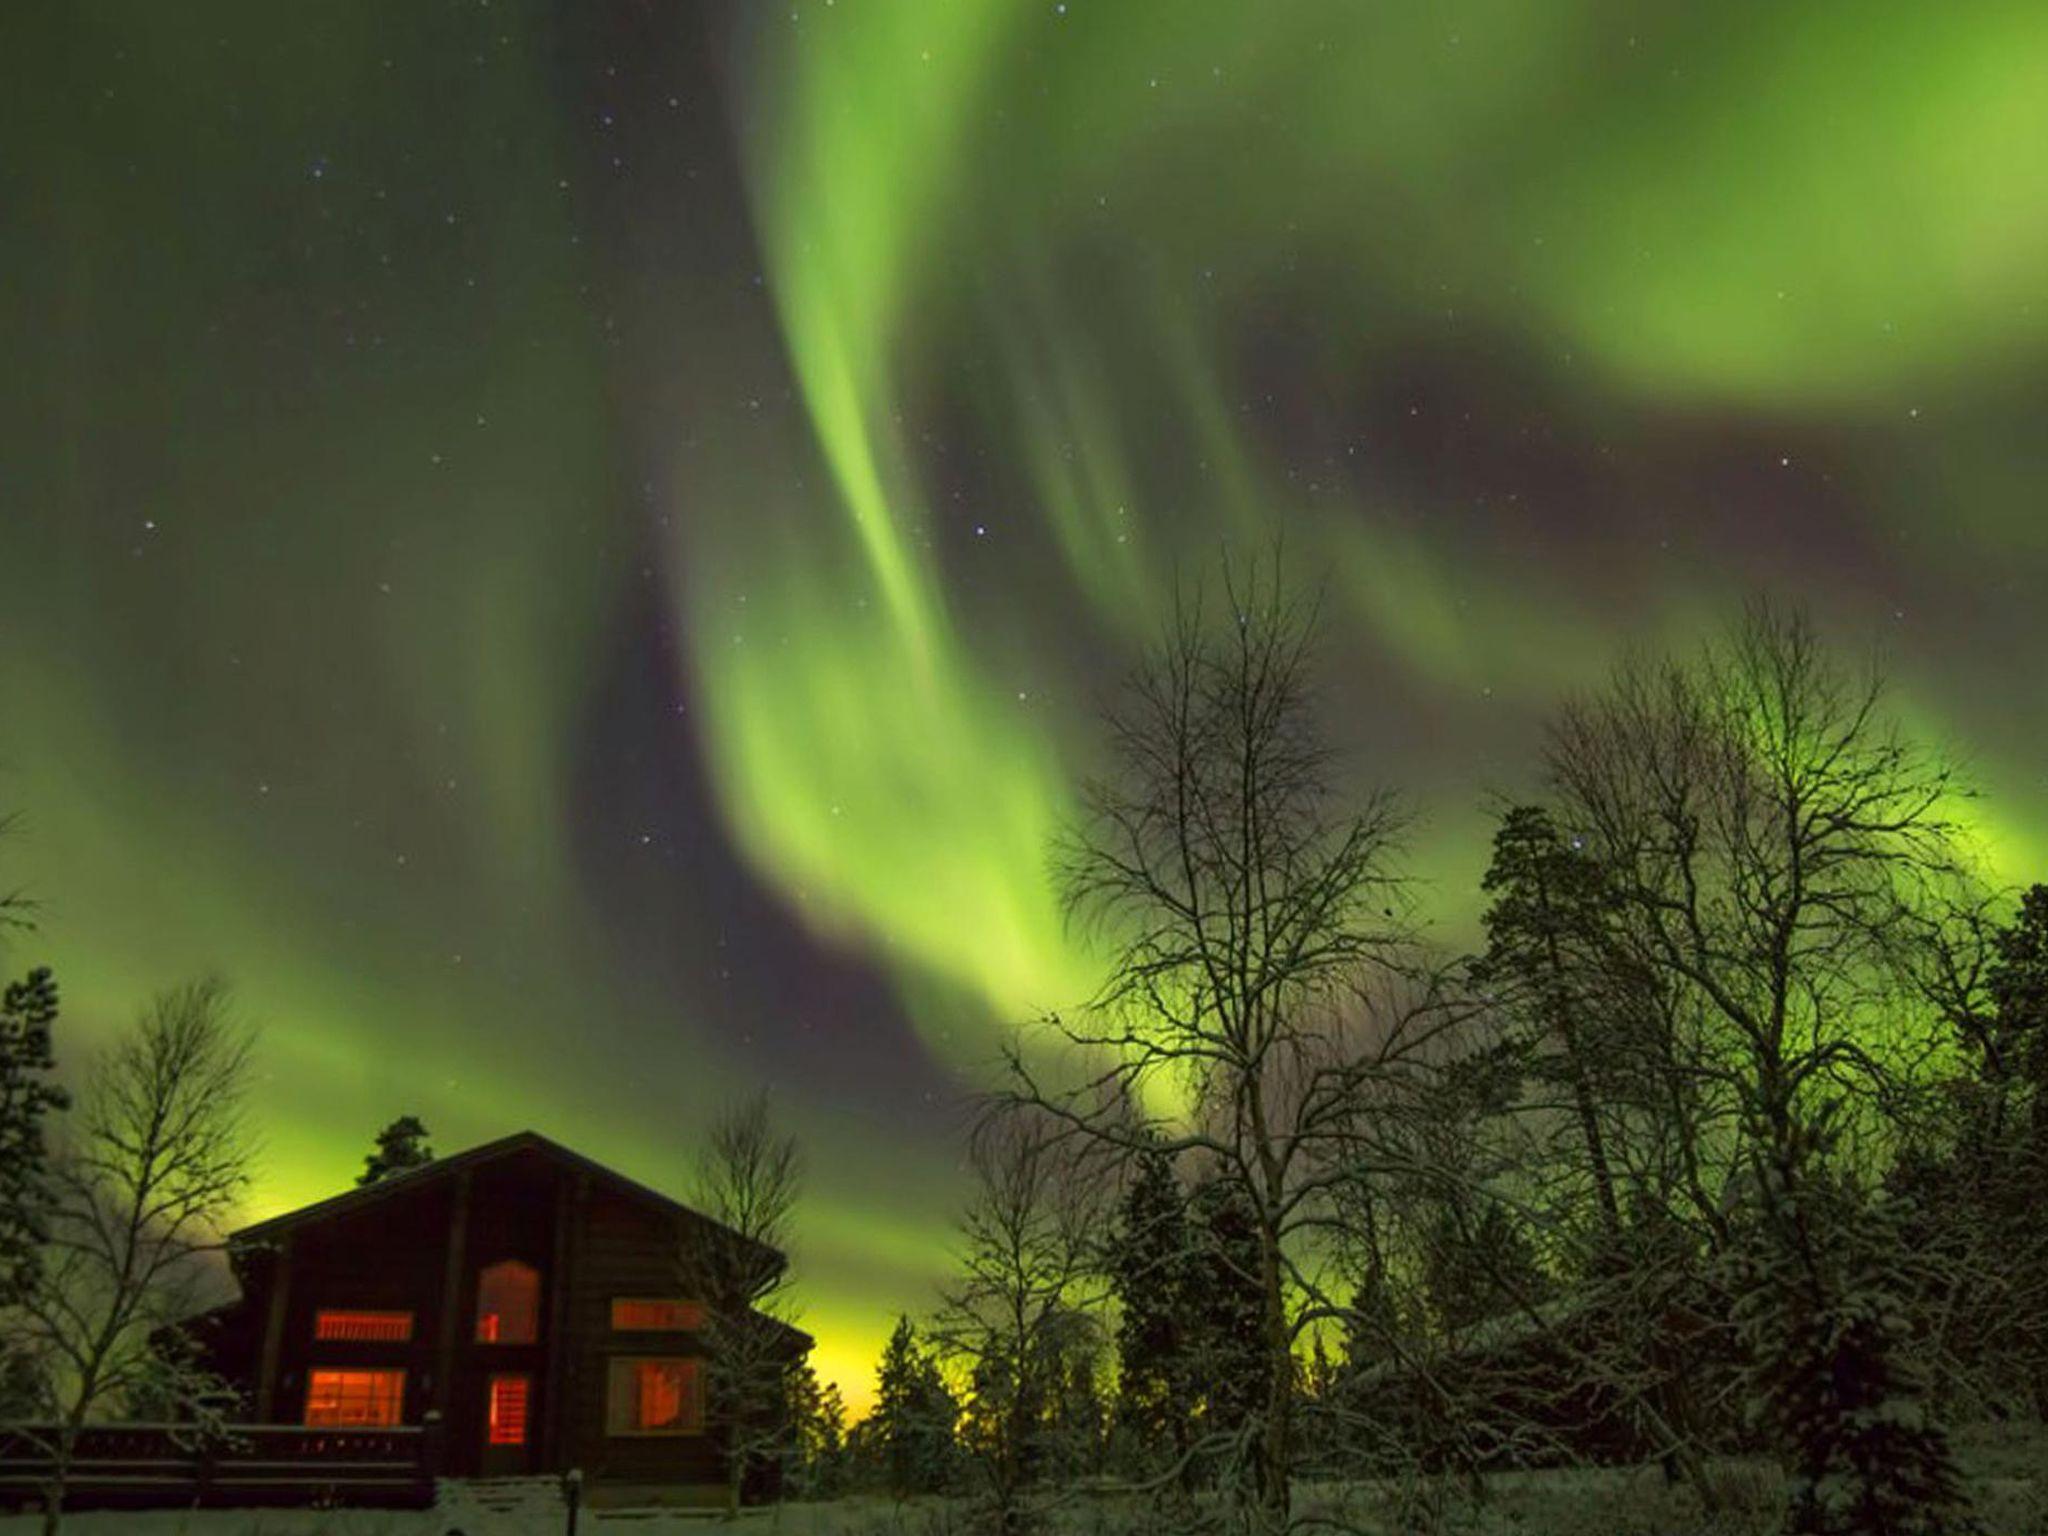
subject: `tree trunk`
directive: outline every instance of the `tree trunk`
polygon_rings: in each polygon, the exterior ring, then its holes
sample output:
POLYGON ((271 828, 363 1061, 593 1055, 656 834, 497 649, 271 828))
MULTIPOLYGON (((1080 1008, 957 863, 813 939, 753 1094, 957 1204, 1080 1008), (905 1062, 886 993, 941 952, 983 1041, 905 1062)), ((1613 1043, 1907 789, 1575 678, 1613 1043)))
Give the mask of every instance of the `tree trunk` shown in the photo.
POLYGON ((42 1536, 58 1536, 61 1531, 75 1436, 75 1430, 69 1425, 61 1428, 53 1457, 51 1476, 43 1491, 42 1536))
POLYGON ((1292 1451, 1293 1363, 1278 1249, 1268 1233, 1263 1243, 1262 1266, 1269 1379, 1266 1411, 1258 1450, 1256 1488, 1262 1529, 1285 1530, 1289 1516, 1292 1451))

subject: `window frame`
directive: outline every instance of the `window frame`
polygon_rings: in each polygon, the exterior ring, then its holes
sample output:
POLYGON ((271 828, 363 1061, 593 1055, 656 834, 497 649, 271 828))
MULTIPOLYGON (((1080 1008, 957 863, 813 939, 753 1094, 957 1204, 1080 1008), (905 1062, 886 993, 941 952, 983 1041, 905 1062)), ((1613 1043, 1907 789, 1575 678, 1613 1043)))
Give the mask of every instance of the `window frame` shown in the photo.
POLYGON ((487 1384, 486 1413, 486 1442, 487 1446, 525 1448, 531 1441, 533 1382, 532 1373, 524 1371, 490 1372, 487 1384), (518 1383, 518 1438, 501 1438, 499 1431, 500 1396, 501 1384, 518 1383))
MULTIPOLYGON (((408 1372, 404 1367, 367 1366, 311 1366, 307 1368, 301 1428, 330 1430, 367 1429, 374 1430, 403 1426, 408 1372), (316 1382, 323 1377, 395 1378, 395 1390, 389 1395, 392 1417, 388 1420, 313 1419, 316 1382)), ((336 1394, 338 1400, 342 1393, 338 1384, 336 1394)), ((378 1401, 377 1395, 372 1393, 370 1401, 378 1401)))
POLYGON ((610 1331, 619 1334, 681 1333, 698 1333, 703 1331, 706 1318, 706 1307, 694 1298, 637 1294, 613 1296, 609 1299, 608 1322, 610 1331), (673 1323, 621 1323, 620 1308, 634 1306, 672 1308, 679 1314, 679 1320, 673 1323))
POLYGON ((605 1435, 611 1439, 679 1439, 703 1436, 705 1432, 705 1405, 703 1400, 702 1357, 668 1354, 617 1354, 607 1357, 605 1435), (674 1426, 642 1427, 621 1427, 615 1412, 621 1398, 618 1377, 622 1369, 630 1373, 631 1397, 636 1413, 640 1388, 639 1373, 642 1366, 669 1365, 685 1367, 687 1420, 674 1426))
POLYGON ((485 1346, 529 1346, 541 1342, 543 1275, 538 1267, 518 1257, 508 1257, 478 1268, 476 1273, 474 1322, 471 1329, 472 1343, 485 1346), (521 1272, 531 1277, 530 1330, 522 1337, 485 1336, 484 1329, 486 1316, 503 1318, 504 1312, 487 1313, 484 1306, 487 1278, 500 1272, 521 1272))
POLYGON ((413 1309, 338 1307, 315 1307, 312 1337, 315 1342, 351 1344, 404 1344, 413 1342, 417 1320, 413 1309), (325 1331, 328 1319, 402 1320, 402 1331, 395 1333, 354 1333, 325 1331))

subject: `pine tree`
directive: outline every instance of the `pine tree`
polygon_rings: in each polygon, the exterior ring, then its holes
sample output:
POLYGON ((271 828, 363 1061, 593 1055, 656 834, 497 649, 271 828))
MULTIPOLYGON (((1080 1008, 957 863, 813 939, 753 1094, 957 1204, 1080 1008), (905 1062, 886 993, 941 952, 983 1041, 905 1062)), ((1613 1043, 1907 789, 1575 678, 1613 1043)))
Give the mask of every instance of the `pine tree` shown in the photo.
POLYGON ((56 985, 48 968, 38 968, 0 993, 0 1308, 22 1300, 34 1286, 40 1270, 39 1251, 47 1236, 48 1198, 44 1180, 48 1152, 44 1133, 46 1115, 67 1106, 66 1094, 49 1079, 54 1067, 52 1032, 59 1006, 56 985))
POLYGON ((1932 1411, 1927 1388, 1909 1350, 1909 1301, 1916 1288, 1903 1232, 1908 1214, 1891 1200, 1866 1201, 1836 1183, 1817 1195, 1802 1214, 1817 1225, 1802 1242, 1767 1236, 1733 1256, 1737 1283, 1736 1322, 1756 1367, 1757 1406, 1792 1453, 1788 1530, 1799 1536, 1947 1536, 1974 1530, 1950 1445, 1932 1411))
POLYGON ((1985 980, 1996 1011, 1996 1035, 2005 1058, 2004 1072, 2023 1081, 2030 1095, 2036 1155, 2048 1155, 2048 885, 2036 884, 2024 894, 2017 917, 1993 937, 1995 957, 1985 980))
POLYGON ((1568 1095, 1597 1204, 1601 1229, 1609 1247, 1618 1246, 1621 1225, 1619 1196, 1600 1111, 1594 1041, 1588 1038, 1604 986, 1605 957, 1598 936, 1604 897, 1598 868, 1584 852, 1560 834, 1548 810, 1532 805, 1509 808, 1495 834, 1493 858, 1481 887, 1494 898, 1483 919, 1489 946, 1475 968, 1475 980, 1497 993, 1527 1024, 1529 1062, 1538 1077, 1558 1083, 1568 1095))
POLYGON ((1184 1199, 1168 1157, 1154 1147, 1138 1157, 1134 1178, 1124 1196, 1108 1256, 1112 1288, 1118 1311, 1116 1338, 1118 1385, 1115 1419, 1119 1436, 1148 1472, 1163 1466, 1186 1466, 1192 1434, 1194 1397, 1187 1312, 1190 1298, 1188 1225, 1184 1199))
POLYGON ((358 1187, 367 1186, 387 1177, 421 1167, 432 1161, 434 1153, 426 1141, 429 1133, 421 1121, 413 1115, 405 1115, 396 1119, 378 1133, 374 1150, 366 1155, 364 1170, 357 1180, 358 1187))
POLYGON ((877 1397, 870 1433, 886 1485, 898 1497, 935 1492, 944 1486, 951 1472, 954 1428, 959 1409, 929 1350, 920 1344, 915 1328, 907 1316, 900 1316, 878 1366, 877 1397))
POLYGON ((1272 1368, 1264 1340, 1260 1241, 1255 1219, 1244 1196, 1228 1180, 1218 1179, 1197 1187, 1193 1195, 1188 1323, 1190 1372, 1197 1388, 1202 1437, 1226 1482, 1248 1464, 1256 1475, 1257 1462, 1249 1460, 1256 1441, 1258 1424, 1272 1397, 1272 1368))
POLYGON ((795 1498, 828 1499, 837 1497, 844 1489, 846 1446, 845 1410, 836 1383, 821 1384, 811 1363, 803 1358, 790 1369, 787 1387, 790 1434, 785 1456, 786 1469, 785 1486, 795 1498))
POLYGON ((1540 1299, 1549 1287, 1528 1234, 1503 1205, 1489 1199, 1474 1212, 1462 1202, 1445 1202, 1438 1211, 1424 1259, 1424 1282, 1431 1306, 1442 1328, 1451 1335, 1540 1299))

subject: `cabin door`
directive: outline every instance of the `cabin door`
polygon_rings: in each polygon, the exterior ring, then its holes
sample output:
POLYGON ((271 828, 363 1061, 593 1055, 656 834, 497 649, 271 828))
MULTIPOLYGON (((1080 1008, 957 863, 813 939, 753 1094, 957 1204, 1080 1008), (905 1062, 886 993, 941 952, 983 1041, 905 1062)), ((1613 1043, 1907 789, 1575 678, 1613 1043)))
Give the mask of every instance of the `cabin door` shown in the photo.
POLYGON ((478 1468, 484 1477, 520 1476, 530 1471, 530 1417, 532 1377, 527 1373, 501 1372, 492 1374, 486 1379, 482 1445, 478 1468))

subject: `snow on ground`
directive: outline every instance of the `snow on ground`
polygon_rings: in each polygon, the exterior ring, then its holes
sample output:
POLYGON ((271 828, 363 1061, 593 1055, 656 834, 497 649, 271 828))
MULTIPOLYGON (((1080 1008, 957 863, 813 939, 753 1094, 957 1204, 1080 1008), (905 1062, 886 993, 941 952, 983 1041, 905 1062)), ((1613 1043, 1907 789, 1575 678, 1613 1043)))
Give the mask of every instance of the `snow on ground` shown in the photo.
MULTIPOLYGON (((566 1515, 559 1509, 505 1513, 473 1507, 457 1489, 433 1510, 230 1510, 88 1511, 66 1514, 65 1536, 457 1536, 563 1536, 566 1515)), ((848 1500, 823 1505, 790 1505, 744 1511, 736 1521, 720 1513, 684 1510, 581 1510, 578 1536, 720 1536, 721 1532, 753 1536, 943 1536, 961 1529, 951 1512, 930 1501, 900 1507, 889 1501, 848 1500)), ((0 1536, 39 1536, 41 1515, 0 1516, 0 1536)))
MULTIPOLYGON (((1760 1536, 1782 1529, 1782 1490, 1775 1470, 1756 1463, 1726 1463, 1718 1470, 1733 1507, 1717 1520, 1704 1520, 1650 1468, 1508 1474, 1488 1479, 1486 1503, 1475 1507, 1463 1485, 1307 1484, 1296 1493, 1300 1511, 1340 1513, 1374 1536, 1425 1530, 1452 1536, 1760 1536)), ((480 1507, 463 1484, 451 1484, 438 1508, 428 1511, 319 1510, 88 1512, 66 1517, 69 1536, 563 1536, 566 1518, 558 1507, 506 1513, 480 1507)), ((885 1499, 853 1499, 746 1511, 735 1520, 715 1512, 679 1510, 582 1510, 578 1536, 972 1536, 973 1526, 959 1506, 930 1500, 901 1505, 885 1499)), ((2048 1435, 2038 1426, 1964 1430, 1956 1442, 1982 1527, 1998 1536, 2048 1536, 2048 1435)), ((1063 1536, 1176 1536, 1169 1528, 1115 1502, 1083 1500, 1062 1511, 1052 1526, 1063 1536)), ((38 1536, 39 1515, 0 1516, 0 1536, 38 1536)))

